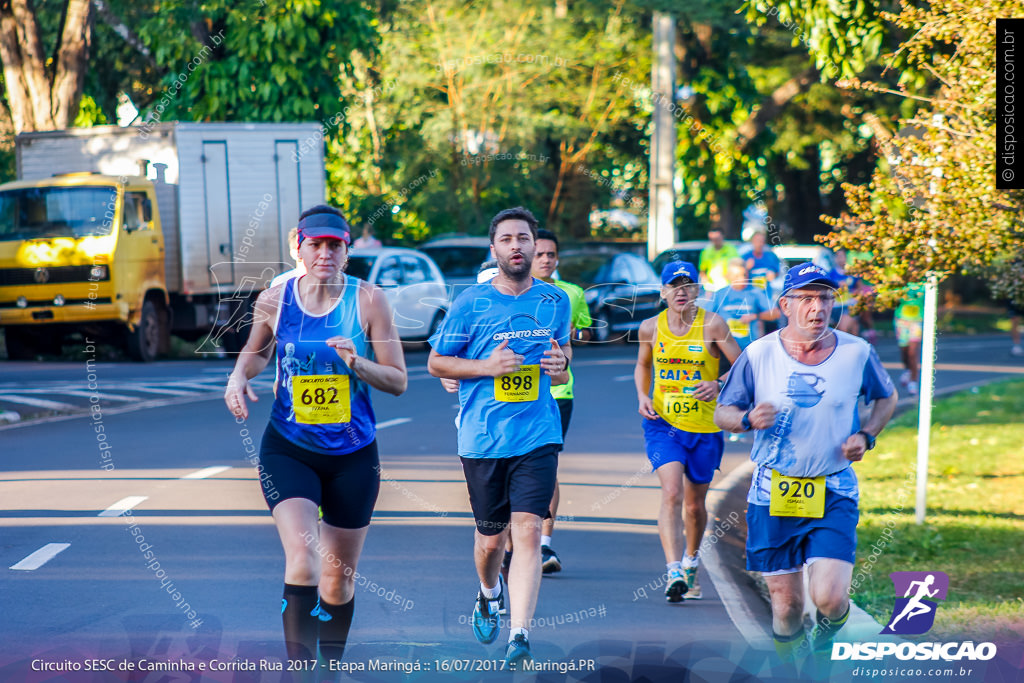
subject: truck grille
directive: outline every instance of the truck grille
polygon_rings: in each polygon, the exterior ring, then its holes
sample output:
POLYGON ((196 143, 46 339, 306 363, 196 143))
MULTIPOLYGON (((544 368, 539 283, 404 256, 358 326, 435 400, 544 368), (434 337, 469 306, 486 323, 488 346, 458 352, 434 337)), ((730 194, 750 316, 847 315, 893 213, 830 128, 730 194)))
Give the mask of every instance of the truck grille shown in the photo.
POLYGON ((101 281, 109 280, 109 268, 105 268, 106 276, 100 280, 91 280, 90 275, 94 266, 90 265, 81 265, 79 266, 66 266, 35 268, 18 268, 0 269, 0 286, 28 285, 39 284, 52 284, 101 281))

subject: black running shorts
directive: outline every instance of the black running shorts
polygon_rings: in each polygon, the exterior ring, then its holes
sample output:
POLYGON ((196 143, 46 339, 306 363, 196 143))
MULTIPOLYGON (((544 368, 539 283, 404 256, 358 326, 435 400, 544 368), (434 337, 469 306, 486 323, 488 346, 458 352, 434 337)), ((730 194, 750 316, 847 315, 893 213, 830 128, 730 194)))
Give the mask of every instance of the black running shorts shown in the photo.
POLYGON ((291 442, 279 433, 272 424, 268 424, 261 443, 259 474, 263 494, 271 511, 283 500, 298 498, 310 500, 322 508, 324 524, 345 529, 358 529, 368 526, 379 493, 380 471, 376 440, 351 453, 333 456, 310 451, 291 442))
POLYGON ((492 536, 500 533, 510 524, 512 512, 526 512, 544 518, 547 514, 556 483, 558 444, 550 444, 538 448, 524 455, 500 458, 461 458, 477 529, 483 535, 492 536))

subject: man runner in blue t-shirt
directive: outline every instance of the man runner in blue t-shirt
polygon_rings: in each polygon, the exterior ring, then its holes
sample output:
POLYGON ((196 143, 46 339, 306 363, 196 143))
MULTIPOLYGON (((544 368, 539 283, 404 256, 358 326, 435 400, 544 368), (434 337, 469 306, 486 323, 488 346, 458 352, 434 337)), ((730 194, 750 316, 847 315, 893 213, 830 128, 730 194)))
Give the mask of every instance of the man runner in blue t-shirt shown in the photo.
POLYGON ((562 442, 559 409, 549 390, 553 380, 565 382, 569 358, 570 304, 563 290, 531 277, 538 223, 530 211, 518 207, 497 213, 490 225, 491 252, 498 262, 499 272, 491 281, 468 288, 454 302, 442 325, 430 339, 429 373, 437 377, 459 380, 460 416, 458 446, 476 524, 474 558, 481 584, 472 615, 474 635, 484 645, 495 641, 501 628, 498 618, 502 600, 500 565, 509 533, 516 549, 509 572, 510 636, 505 659, 513 668, 531 659, 527 630, 534 614, 541 578, 541 526, 555 488, 558 449, 562 442))

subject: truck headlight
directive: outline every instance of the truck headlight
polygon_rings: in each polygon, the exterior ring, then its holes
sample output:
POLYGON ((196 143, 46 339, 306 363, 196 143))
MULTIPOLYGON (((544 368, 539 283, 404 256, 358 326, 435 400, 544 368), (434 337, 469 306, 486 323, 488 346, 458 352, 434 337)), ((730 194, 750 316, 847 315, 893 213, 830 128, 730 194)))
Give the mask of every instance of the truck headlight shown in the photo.
POLYGON ((89 279, 92 281, 99 281, 107 279, 108 274, 107 265, 94 265, 91 269, 89 279))

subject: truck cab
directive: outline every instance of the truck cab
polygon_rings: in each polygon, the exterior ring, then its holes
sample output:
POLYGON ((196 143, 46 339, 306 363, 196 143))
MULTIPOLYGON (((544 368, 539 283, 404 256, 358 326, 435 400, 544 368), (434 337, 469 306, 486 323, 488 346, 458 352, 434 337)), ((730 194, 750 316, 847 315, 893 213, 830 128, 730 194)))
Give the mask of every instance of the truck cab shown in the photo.
POLYGON ((145 177, 104 175, 96 173, 69 173, 38 180, 12 182, 0 185, 0 326, 4 327, 9 358, 16 359, 32 358, 37 350, 58 352, 65 336, 74 330, 104 338, 117 337, 137 360, 153 360, 166 343, 168 322, 168 298, 164 272, 164 238, 153 183, 145 177))

